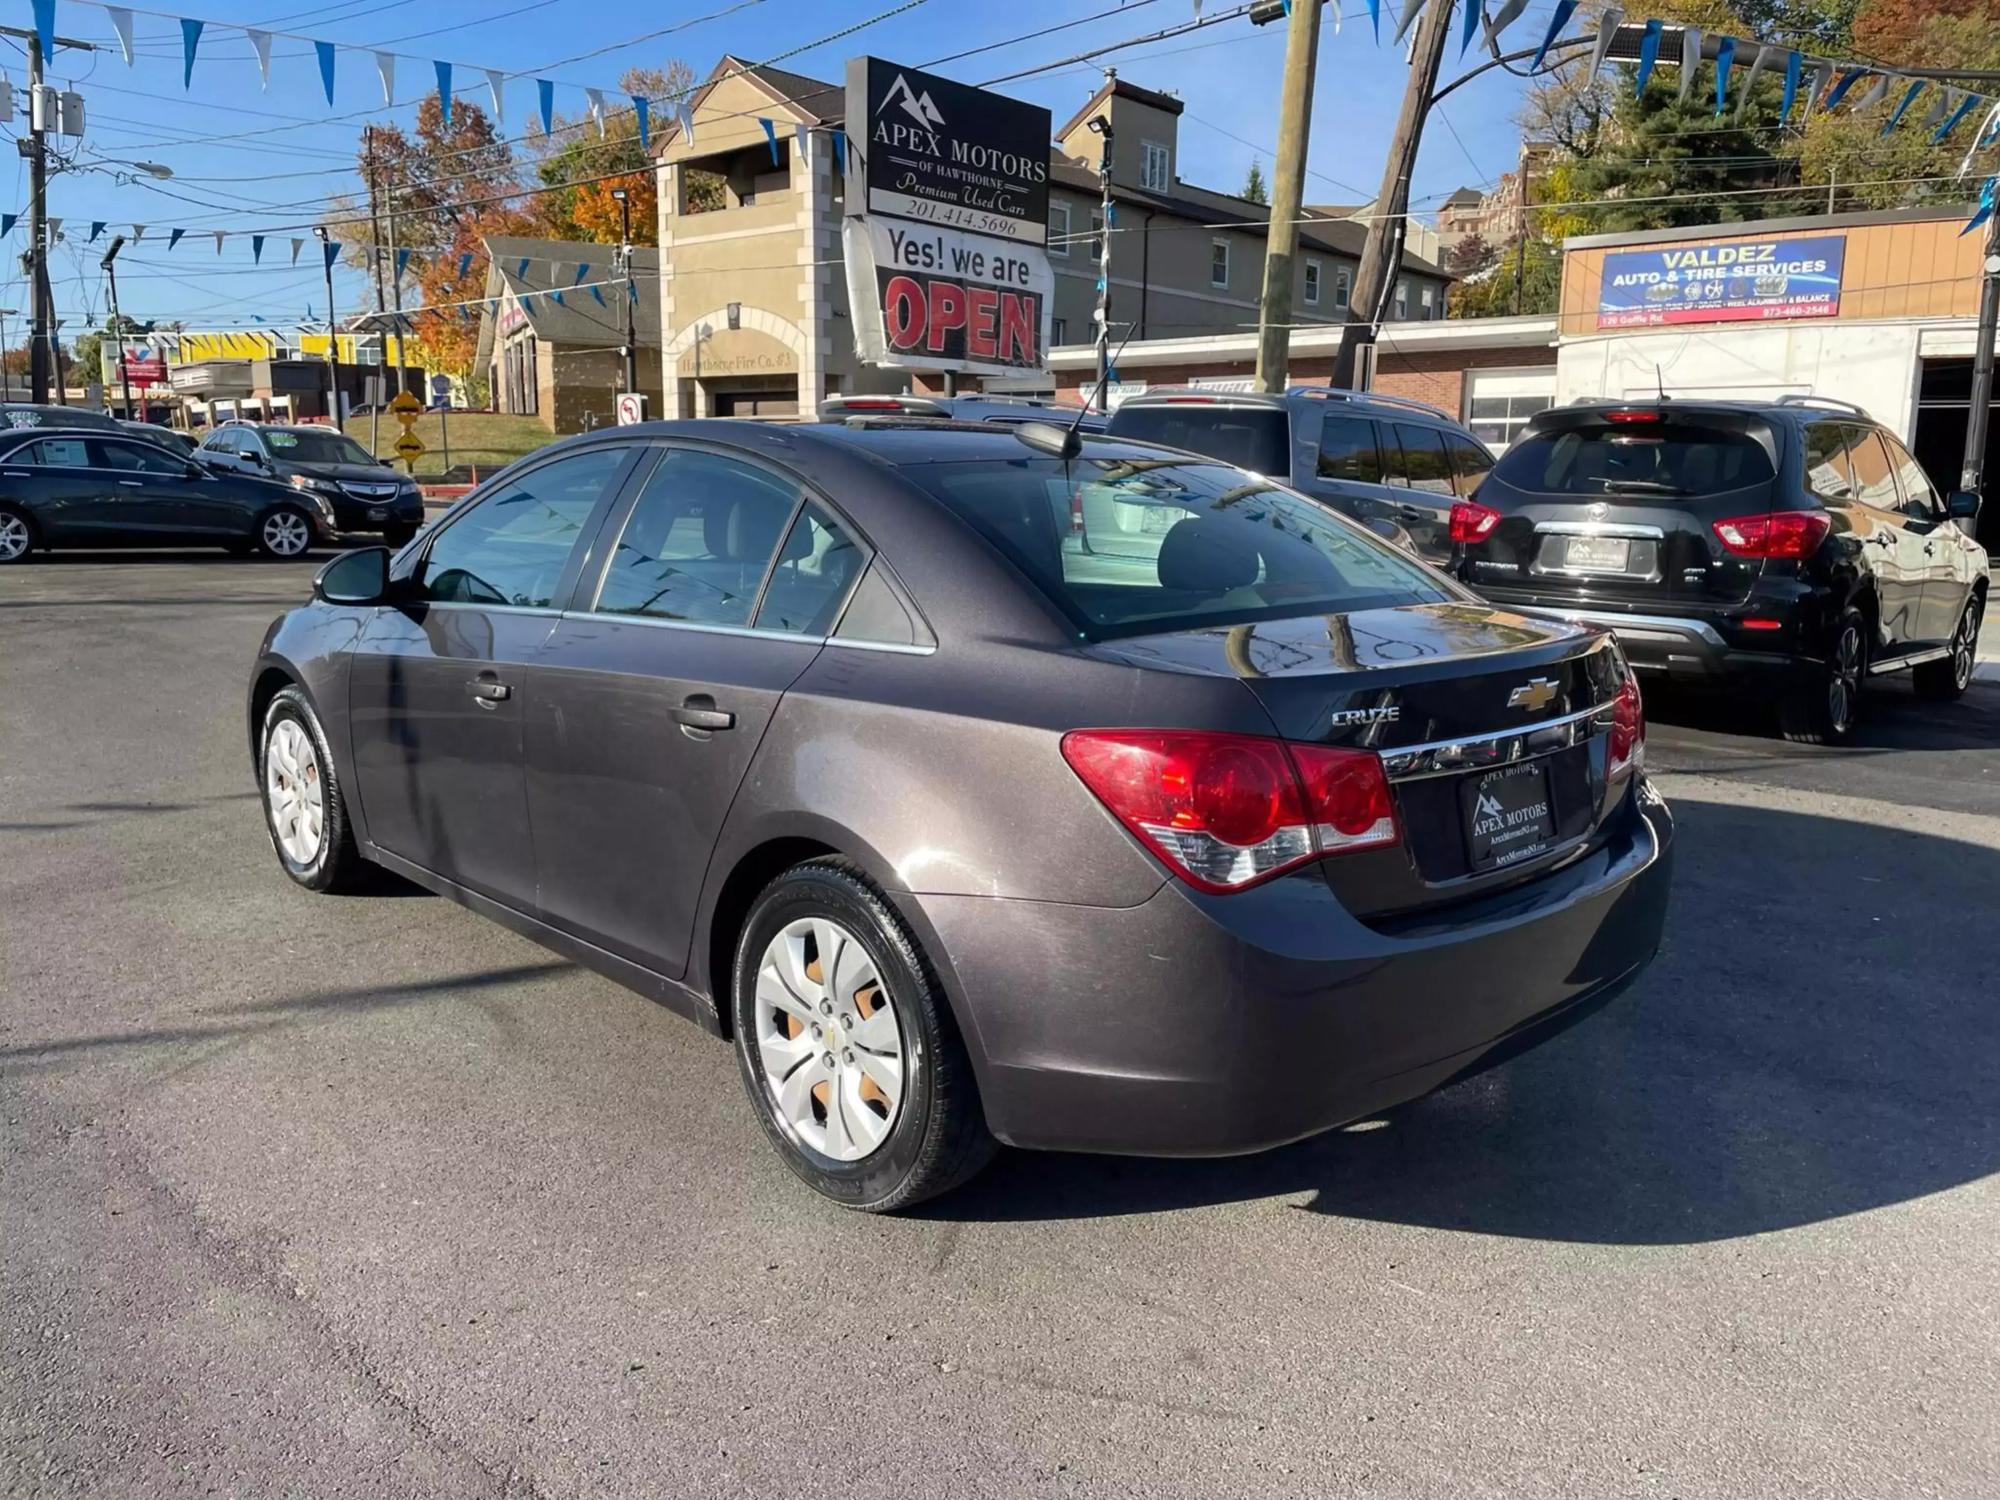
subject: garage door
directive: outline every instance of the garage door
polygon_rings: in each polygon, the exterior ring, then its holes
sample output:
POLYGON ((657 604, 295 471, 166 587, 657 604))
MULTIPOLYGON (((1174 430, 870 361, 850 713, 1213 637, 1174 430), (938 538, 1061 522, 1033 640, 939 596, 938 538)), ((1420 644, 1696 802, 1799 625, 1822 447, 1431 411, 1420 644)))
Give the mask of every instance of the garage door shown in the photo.
POLYGON ((1552 366, 1538 369, 1468 371, 1465 377, 1465 415, 1468 428, 1497 454, 1514 441, 1531 416, 1554 405, 1556 373, 1552 366))

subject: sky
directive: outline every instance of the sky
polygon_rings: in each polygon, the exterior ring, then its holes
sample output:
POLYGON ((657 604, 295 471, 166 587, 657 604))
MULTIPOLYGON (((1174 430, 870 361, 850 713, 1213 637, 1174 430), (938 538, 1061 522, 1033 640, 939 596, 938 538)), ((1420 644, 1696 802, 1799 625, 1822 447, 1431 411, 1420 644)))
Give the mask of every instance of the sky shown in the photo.
MULTIPOLYGON (((92 54, 60 49, 47 77, 85 97, 88 126, 76 169, 51 178, 48 212, 64 221, 50 269, 65 341, 106 316, 100 257, 112 234, 145 223, 146 239, 120 252, 117 290, 126 316, 206 327, 296 326, 309 310, 324 318, 327 298, 311 227, 333 194, 359 190, 352 166, 364 122, 407 122, 436 81, 429 59, 452 61, 455 94, 490 108, 483 69, 520 74, 505 86, 506 133, 525 137, 536 106, 534 77, 553 79, 557 113, 580 114, 587 85, 611 94, 625 69, 683 59, 701 76, 725 53, 838 81, 849 57, 867 52, 918 67, 990 44, 935 71, 977 85, 1190 21, 1193 0, 725 0, 322 0, 313 11, 284 10, 287 0, 150 0, 155 12, 134 12, 135 63, 125 64, 106 10, 74 0, 56 0, 57 34, 104 44, 92 54), (335 103, 327 106, 312 40, 396 50, 395 105, 388 107, 369 51, 335 53, 335 103), (269 91, 261 87, 245 25, 274 29, 269 91), (191 86, 183 86, 183 16, 204 22, 191 86), (158 182, 121 164, 142 161, 171 167, 173 178, 158 182), (248 235, 269 232, 261 262, 253 264, 248 235), (97 244, 85 246, 92 220, 111 224, 97 244), (290 237, 309 239, 295 266, 290 237), (187 236, 169 251, 171 227, 187 236), (229 232, 219 255, 213 231, 229 232)), ((1124 79, 1182 97, 1179 177, 1217 190, 1238 191, 1253 160, 1273 166, 1285 27, 1235 20, 994 85, 1004 92, 1049 107, 1058 124, 1083 104, 1112 63, 1124 79)), ((1373 40, 1365 0, 1346 0, 1341 32, 1322 27, 1306 201, 1354 202, 1372 197, 1408 70, 1401 47, 1373 40)), ((1432 118, 1413 189, 1419 212, 1460 185, 1489 186, 1515 163, 1520 82, 1496 69, 1461 90, 1432 118)), ((7 237, 0 307, 27 309, 22 225, 7 237)), ((20 159, 0 168, 0 209, 26 215, 29 171, 20 159)), ((335 271, 336 312, 357 312, 365 291, 359 271, 335 271)), ((1534 4, 1508 35, 1520 46, 1537 41, 1550 7, 1534 4)), ((18 90, 26 79, 23 44, 0 37, 0 63, 18 90)), ((11 26, 32 27, 30 3, 7 0, 11 26)), ((1478 58, 1458 62, 1455 42, 1447 53, 1447 79, 1478 58)), ((0 133, 16 134, 27 106, 19 93, 16 120, 0 133)), ((1234 8, 1227 0, 1207 0, 1209 15, 1234 8)), ((1385 34, 1399 1, 1383 0, 1385 34)))

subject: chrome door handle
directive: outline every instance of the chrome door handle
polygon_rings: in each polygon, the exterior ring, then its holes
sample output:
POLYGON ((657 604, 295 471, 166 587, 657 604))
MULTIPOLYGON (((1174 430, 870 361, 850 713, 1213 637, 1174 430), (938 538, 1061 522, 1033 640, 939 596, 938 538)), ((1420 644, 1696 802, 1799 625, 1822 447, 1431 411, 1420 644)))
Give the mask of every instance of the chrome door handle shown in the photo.
POLYGON ((671 717, 684 728, 708 731, 728 730, 734 726, 735 717, 732 712, 706 707, 684 705, 671 710, 671 717))
POLYGON ((486 708, 511 697, 511 686, 500 682, 489 676, 472 679, 466 684, 468 692, 486 708))
POLYGON ((122 480, 117 482, 121 487, 130 488, 139 488, 143 487, 140 481, 122 480))

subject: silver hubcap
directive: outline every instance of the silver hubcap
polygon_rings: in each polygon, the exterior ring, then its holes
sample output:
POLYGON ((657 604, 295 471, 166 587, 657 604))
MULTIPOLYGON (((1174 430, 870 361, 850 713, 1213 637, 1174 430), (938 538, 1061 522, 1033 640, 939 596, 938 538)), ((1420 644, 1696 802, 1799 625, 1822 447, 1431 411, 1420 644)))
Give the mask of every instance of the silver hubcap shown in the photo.
POLYGON ((324 829, 324 785, 312 740, 295 719, 283 718, 274 723, 267 741, 265 761, 265 786, 272 825, 282 850, 296 865, 310 866, 319 851, 324 829))
POLYGON ((868 1157, 886 1141, 897 1119, 904 1094, 906 1061, 894 1004, 865 948, 848 930, 825 918, 808 918, 789 923, 766 948, 756 974, 756 1048, 767 1088, 781 1120, 803 1145, 835 1161, 852 1162, 868 1157))
POLYGON ((274 554, 282 556, 295 556, 304 552, 309 544, 310 534, 304 519, 292 512, 280 512, 265 519, 262 533, 265 544, 274 554))
POLYGON ((10 514, 0 514, 0 560, 12 560, 24 554, 29 547, 29 535, 26 524, 21 518, 10 514))
POLYGON ((1850 626, 1844 630, 1838 640, 1828 687, 1828 706, 1831 723, 1837 729, 1845 727, 1851 717, 1860 686, 1861 666, 1861 642, 1858 630, 1850 626))

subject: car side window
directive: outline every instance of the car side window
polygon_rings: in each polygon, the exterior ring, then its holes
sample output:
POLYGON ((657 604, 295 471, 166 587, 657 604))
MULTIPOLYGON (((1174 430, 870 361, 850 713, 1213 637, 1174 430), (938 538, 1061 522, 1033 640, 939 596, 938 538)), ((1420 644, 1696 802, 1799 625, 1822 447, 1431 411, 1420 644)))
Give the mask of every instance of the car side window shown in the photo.
POLYGON ((760 586, 801 496, 796 484, 759 467, 696 449, 671 449, 654 468, 633 507, 612 553, 595 607, 598 611, 710 625, 749 626, 760 586))
POLYGON ((557 585, 596 505, 613 484, 630 454, 629 447, 599 448, 543 464, 506 483, 450 523, 430 545, 421 574, 422 596, 430 602, 552 608, 557 585))
POLYGON ((1445 442, 1450 455, 1456 495, 1466 498, 1471 497, 1485 476, 1495 466, 1492 454, 1484 445, 1454 433, 1445 433, 1445 442))
POLYGON ((157 452, 139 443, 100 439, 92 439, 89 445, 94 452, 95 466, 176 478, 184 477, 186 467, 180 460, 163 452, 157 452))
POLYGON ((1397 423, 1393 427, 1403 454, 1406 487, 1439 495, 1453 494, 1452 470, 1444 446, 1442 433, 1436 429, 1413 424, 1397 423))
POLYGON ((1847 431, 1837 423, 1814 423, 1806 429, 1803 460, 1808 487, 1821 498, 1839 501, 1855 499, 1854 485, 1849 467, 1847 431))
POLYGON ((1848 438, 1848 454, 1857 497, 1861 503, 1885 511, 1898 511, 1900 503, 1894 472, 1881 437, 1874 429, 1850 425, 1846 430, 1848 438))
POLYGON ((1943 508, 1923 468, 1898 439, 1885 432, 1879 435, 1885 443, 1902 492, 1902 511, 1909 520, 1933 526, 1942 519, 1943 508))
POLYGON ((33 443, 26 451, 26 461, 39 466, 65 468, 84 468, 91 465, 85 441, 77 438, 50 438, 33 443))
POLYGON ((862 552, 847 531, 816 502, 808 502, 786 535, 753 623, 758 628, 822 636, 830 629, 863 562, 862 552))
POLYGON ((1319 477, 1327 480, 1373 484, 1382 483, 1382 465, 1374 422, 1366 418, 1329 412, 1323 418, 1317 470, 1319 477))

